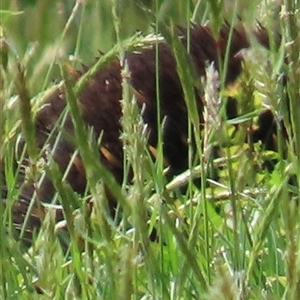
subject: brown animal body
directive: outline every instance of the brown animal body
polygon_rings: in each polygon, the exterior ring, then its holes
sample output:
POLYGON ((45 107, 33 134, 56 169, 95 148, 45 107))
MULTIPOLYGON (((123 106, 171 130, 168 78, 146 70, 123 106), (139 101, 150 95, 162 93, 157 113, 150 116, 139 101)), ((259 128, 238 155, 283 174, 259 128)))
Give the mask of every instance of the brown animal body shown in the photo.
MULTIPOLYGON (((120 121, 122 114, 120 102, 122 95, 122 86, 121 67, 117 58, 113 63, 97 72, 86 84, 79 95, 80 104, 84 121, 93 128, 96 138, 102 133, 101 148, 99 157, 104 165, 114 176, 118 183, 122 183, 123 177, 123 146, 120 136, 122 129, 120 121)), ((176 61, 170 47, 164 43, 160 43, 158 47, 159 67, 159 88, 161 117, 166 120, 163 130, 164 155, 169 164, 171 175, 179 174, 187 168, 188 155, 187 134, 188 130, 187 113, 182 87, 176 69, 176 61)), ((143 118, 149 129, 149 144, 156 148, 157 140, 156 62, 155 45, 138 53, 126 53, 126 59, 129 67, 130 75, 129 82, 140 97, 138 101, 140 105, 145 105, 143 118)), ((218 39, 214 39, 211 31, 208 26, 202 26, 198 25, 191 28, 190 53, 198 77, 205 76, 205 68, 208 63, 214 62, 217 69, 219 64, 218 55, 224 58, 229 37, 230 28, 225 25, 221 28, 218 39)), ((56 136, 49 137, 50 133, 59 132, 55 128, 58 120, 66 105, 64 86, 56 90, 43 105, 37 114, 36 123, 37 144, 40 149, 45 147, 52 150, 56 136)), ((39 187, 35 187, 30 183, 23 183, 22 192, 13 208, 13 217, 16 227, 20 229, 23 225, 26 212, 35 192, 39 200, 46 202, 51 202, 56 191, 51 181, 46 175, 39 187)), ((242 59, 239 54, 240 50, 249 47, 249 42, 243 29, 235 29, 230 42, 228 70, 226 78, 227 83, 234 81, 240 73, 242 59)), ((72 117, 68 116, 64 125, 64 133, 55 149, 53 157, 63 174, 68 167, 72 156, 76 149, 70 137, 73 133, 72 117)), ((67 180, 73 190, 80 194, 84 193, 86 189, 86 176, 81 158, 77 155, 68 171, 67 180)), ((30 242, 32 232, 40 226, 41 217, 34 205, 23 237, 30 242)), ((195 86, 195 92, 200 120, 202 114, 203 104, 195 86)), ((184 29, 180 28, 179 32, 182 42, 186 45, 187 41, 184 29)), ((115 198, 109 197, 110 204, 112 211, 116 204, 115 198)), ((80 77, 84 72, 78 70, 76 77, 80 77)))

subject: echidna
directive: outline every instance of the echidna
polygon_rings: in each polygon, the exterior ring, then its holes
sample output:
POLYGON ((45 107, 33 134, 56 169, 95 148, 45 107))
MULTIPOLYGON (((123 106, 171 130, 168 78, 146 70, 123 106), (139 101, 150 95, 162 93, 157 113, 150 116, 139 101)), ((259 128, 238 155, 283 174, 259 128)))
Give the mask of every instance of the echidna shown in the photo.
MULTIPOLYGON (((113 175, 118 183, 122 184, 123 176, 123 146, 120 138, 121 126, 120 121, 122 114, 120 103, 122 96, 122 79, 121 74, 122 68, 117 58, 112 63, 98 71, 88 81, 79 95, 81 112, 84 120, 88 126, 92 127, 94 135, 101 138, 101 148, 99 152, 99 158, 103 164, 113 175)), ((188 168, 188 146, 187 142, 188 128, 188 121, 187 110, 180 80, 176 70, 176 62, 171 47, 166 43, 158 43, 158 64, 160 108, 161 118, 165 118, 165 123, 163 129, 163 148, 165 157, 170 169, 169 174, 176 175, 188 168)), ((190 32, 190 55, 198 78, 205 76, 205 69, 208 64, 213 62, 218 70, 219 62, 223 60, 228 49, 228 62, 226 78, 226 83, 232 82, 240 75, 242 59, 240 50, 249 47, 250 43, 242 26, 235 28, 230 36, 230 26, 224 25, 215 39, 208 25, 193 25, 190 32)), ((129 83, 137 94, 138 106, 143 107, 142 116, 149 129, 149 145, 157 147, 157 126, 156 55, 155 44, 139 52, 125 54, 130 73, 129 83)), ((23 183, 21 193, 12 209, 13 220, 17 229, 21 228, 30 205, 30 215, 23 238, 30 243, 32 234, 40 225, 43 213, 38 204, 33 206, 31 202, 35 193, 40 201, 51 202, 56 190, 50 180, 46 175, 38 188, 30 183, 23 183)), ((53 149, 55 141, 54 133, 58 134, 57 123, 66 105, 65 87, 61 86, 55 90, 39 110, 35 122, 37 143, 39 148, 49 152, 53 149)), ((73 160, 70 167, 69 164, 75 148, 70 137, 74 131, 70 116, 66 117, 64 124, 64 135, 55 146, 53 157, 63 174, 68 169, 67 180, 73 190, 80 194, 84 194, 86 187, 86 176, 84 166, 78 153, 73 160)), ((198 113, 202 121, 203 104, 200 95, 195 87, 198 113)), ((186 30, 178 26, 178 33, 183 44, 187 45, 186 30)), ((107 190, 110 207, 113 212, 116 205, 116 201, 107 190)), ((261 29, 256 35, 266 44, 266 33, 261 29)), ((230 103, 228 109, 228 116, 235 116, 235 106, 230 103)), ((88 70, 82 70, 75 73, 74 78, 79 78, 88 70)), ((63 217, 59 214, 58 219, 63 217)))

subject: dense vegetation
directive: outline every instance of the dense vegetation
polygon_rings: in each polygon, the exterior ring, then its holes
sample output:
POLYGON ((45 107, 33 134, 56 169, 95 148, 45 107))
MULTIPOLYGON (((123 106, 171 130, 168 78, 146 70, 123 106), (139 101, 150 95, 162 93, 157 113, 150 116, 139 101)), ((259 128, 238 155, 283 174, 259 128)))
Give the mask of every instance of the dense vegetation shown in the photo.
MULTIPOLYGON (((132 0, 40 1, 2 0, 0 10, 0 148, 1 173, 0 184, 6 187, 5 202, 0 200, 0 282, 0 299, 211 299, 298 299, 300 292, 300 212, 299 208, 300 158, 300 36, 300 0, 272 1, 230 1, 132 0), (226 86, 223 72, 216 77, 208 67, 206 81, 202 79, 204 98, 209 102, 212 97, 220 104, 213 124, 206 123, 198 138, 203 148, 199 149, 200 165, 190 164, 190 170, 168 182, 164 175, 163 155, 159 144, 154 162, 147 148, 142 122, 125 79, 123 85, 124 115, 122 121, 126 169, 131 167, 136 176, 131 185, 118 186, 113 181, 112 186, 120 196, 120 211, 113 220, 107 210, 102 179, 108 180, 110 174, 93 160, 93 145, 86 145, 87 130, 76 131, 78 148, 82 156, 87 158, 86 173, 91 174, 88 193, 83 197, 73 192, 53 163, 45 166, 36 151, 31 122, 49 91, 67 77, 65 70, 81 69, 83 65, 96 66, 103 57, 109 60, 135 44, 146 43, 162 30, 169 42, 171 29, 174 24, 189 26, 192 22, 201 24, 209 21, 215 33, 226 20, 230 25, 239 23, 238 17, 251 32, 259 21, 269 32, 270 50, 253 41, 253 47, 245 52, 242 72, 236 83, 226 86), (18 170, 14 162, 20 134, 25 135, 30 158, 36 158, 26 170, 26 176, 32 178, 46 170, 56 180, 57 194, 54 198, 58 201, 47 205, 43 224, 30 249, 25 248, 16 236, 10 209, 18 197, 18 170), (272 126, 268 123, 259 123, 258 116, 267 109, 275 115, 276 131, 272 132, 273 150, 267 150, 261 142, 253 143, 246 138, 251 128, 272 126), (237 99, 239 117, 229 120, 224 119, 224 104, 229 96, 237 99), (65 208, 65 215, 69 230, 68 237, 63 229, 65 222, 55 223, 55 211, 65 208), (218 157, 209 161, 211 146, 219 146, 218 157)), ((69 97, 76 101, 76 86, 68 85, 69 97)), ((80 119, 70 107, 79 128, 84 128, 80 119)), ((185 81, 185 70, 181 69, 182 85, 188 88, 185 81)), ((190 114, 190 125, 192 131, 194 116, 190 114)), ((184 55, 179 54, 179 62, 184 63, 184 55)))

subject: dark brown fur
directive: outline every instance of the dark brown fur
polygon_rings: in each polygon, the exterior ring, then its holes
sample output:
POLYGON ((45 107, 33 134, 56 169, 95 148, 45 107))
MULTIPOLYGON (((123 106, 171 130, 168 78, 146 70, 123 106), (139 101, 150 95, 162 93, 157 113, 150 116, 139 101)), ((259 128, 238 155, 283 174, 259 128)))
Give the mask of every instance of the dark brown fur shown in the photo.
MULTIPOLYGON (((85 86, 80 94, 80 104, 85 122, 93 128, 96 137, 103 133, 101 148, 99 152, 99 157, 105 166, 114 176, 120 184, 123 179, 123 146, 120 137, 121 127, 120 120, 122 116, 120 102, 122 95, 121 67, 117 59, 112 64, 96 73, 85 86)), ((163 131, 164 155, 170 166, 170 174, 174 175, 184 171, 187 167, 188 148, 187 143, 187 110, 180 81, 176 69, 176 62, 171 49, 167 44, 161 43, 158 48, 159 66, 159 89, 161 108, 161 117, 167 119, 163 131)), ((143 118, 149 129, 149 144, 156 148, 157 141, 156 86, 155 53, 154 46, 139 53, 127 53, 126 57, 130 71, 130 84, 137 93, 139 105, 145 104, 143 118)), ((229 27, 225 24, 220 31, 219 38, 214 39, 208 26, 194 26, 191 31, 191 38, 190 53, 198 77, 205 76, 205 68, 209 62, 215 62, 215 66, 219 68, 218 54, 223 59, 225 55, 229 33, 229 27)), ((66 103, 64 88, 62 87, 55 91, 39 111, 36 120, 37 143, 41 150, 47 141, 49 150, 53 148, 55 136, 48 140, 49 135, 54 129, 58 119, 65 107, 66 103)), ((22 192, 13 209, 13 218, 17 228, 21 227, 30 202, 36 190, 38 199, 44 202, 50 202, 54 196, 55 190, 50 179, 46 177, 38 188, 29 183, 23 183, 22 192)), ((229 55, 228 71, 226 79, 227 83, 234 81, 240 73, 242 58, 239 51, 250 46, 243 27, 233 31, 229 55)), ((73 127, 70 116, 68 116, 64 125, 63 134, 53 155, 55 161, 63 174, 67 168, 75 149, 72 139, 73 127)), ((72 164, 67 176, 67 180, 74 191, 82 195, 86 188, 86 178, 83 164, 78 154, 72 164)), ((36 204, 31 212, 31 218, 26 227, 25 238, 30 241, 32 232, 40 226, 40 221, 43 217, 43 208, 36 204)), ((195 86, 195 92, 199 114, 201 117, 203 105, 200 97, 195 86)), ((183 44, 187 44, 185 29, 178 28, 183 44)), ((236 116, 236 111, 235 105, 229 106, 227 112, 229 116, 236 116)), ((116 204, 115 200, 110 196, 108 191, 110 204, 112 211, 116 204)), ((257 139, 263 140, 263 133, 257 132, 257 139)), ((79 77, 84 73, 78 70, 75 77, 79 77)), ((264 39, 264 35, 260 33, 260 38, 264 39)), ((62 217, 59 213, 58 220, 62 217)))

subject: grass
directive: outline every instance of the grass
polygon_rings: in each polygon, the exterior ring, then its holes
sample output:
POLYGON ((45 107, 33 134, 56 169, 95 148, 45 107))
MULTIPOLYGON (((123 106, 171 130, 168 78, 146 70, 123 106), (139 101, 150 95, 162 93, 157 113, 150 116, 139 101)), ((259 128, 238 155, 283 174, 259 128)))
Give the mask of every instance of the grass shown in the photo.
MULTIPOLYGON (((299 0, 286 0, 279 9, 273 2, 263 1, 237 1, 234 7, 220 1, 220 6, 215 6, 213 1, 126 1, 126 5, 117 1, 2 1, 0 13, 1 22, 0 133, 0 157, 5 163, 5 179, 8 187, 7 206, 0 202, 1 219, 0 226, 0 298, 5 299, 208 299, 214 297, 221 299, 298 299, 300 278, 299 259, 299 192, 300 170, 299 165, 300 134, 299 113, 300 85, 299 0), (131 186, 119 186, 95 156, 98 141, 86 142, 86 137, 93 135, 84 125, 77 106, 77 94, 92 74, 125 50, 143 46, 150 38, 150 32, 161 32, 174 50, 190 118, 190 135, 195 134, 200 157, 210 157, 211 146, 222 142, 220 157, 211 162, 203 158, 196 167, 190 162, 190 170, 167 183, 163 175, 163 158, 159 144, 157 160, 153 163, 147 150, 144 126, 134 101, 130 87, 124 75, 122 108, 124 115, 122 120, 126 170, 132 167, 134 175, 131 186), (220 116, 228 94, 233 94, 239 101, 240 117, 230 121, 220 119, 219 123, 208 125, 203 134, 199 132, 194 106, 193 79, 188 71, 186 53, 169 29, 174 24, 188 24, 190 20, 201 23, 208 19, 217 29, 223 19, 233 22, 237 13, 249 26, 255 24, 254 15, 270 32, 271 49, 267 50, 257 45, 245 59, 245 66, 238 85, 232 88, 224 87, 223 73, 219 74, 221 90, 220 116), (43 101, 61 78, 65 81, 68 102, 75 127, 75 139, 86 169, 89 191, 94 203, 92 212, 84 197, 76 194, 65 182, 53 159, 46 166, 41 161, 34 140, 33 118, 43 101), (53 180, 57 193, 55 197, 64 210, 70 241, 66 249, 62 249, 59 236, 64 234, 55 222, 55 207, 49 204, 41 230, 30 250, 24 250, 14 238, 10 208, 19 194, 16 185, 18 172, 13 165, 15 149, 22 130, 25 138, 32 167, 27 175, 37 183, 41 173, 46 172, 53 180), (248 127, 265 107, 271 108, 278 120, 284 119, 288 137, 283 139, 282 128, 278 126, 277 151, 267 151, 258 143, 251 147, 244 143, 248 127), (104 195, 104 182, 115 193, 122 211, 119 222, 112 220, 107 211, 107 200, 104 195), (91 71, 74 86, 66 70, 70 65, 79 68, 82 62, 91 66, 91 71), (219 180, 215 181, 208 171, 212 164, 219 167, 219 180), (263 162, 276 158, 277 163, 271 171, 262 167, 263 162), (282 43, 276 46, 273 27, 284 37, 282 43), (155 226, 159 239, 154 243, 148 238, 155 226), (198 189, 193 183, 195 177, 201 178, 202 186, 207 188, 198 189), (233 123, 240 124, 237 134, 232 139, 233 123), (186 192, 181 194, 179 187, 183 182, 187 184, 186 192), (95 61, 98 50, 106 53, 95 61), (277 11, 281 11, 280 18, 273 21, 277 11), (143 36, 136 34, 137 30, 143 30, 143 36), (202 139, 206 146, 202 149, 202 139)), ((213 77, 208 77, 204 93, 209 94, 209 85, 214 86, 213 77)))

